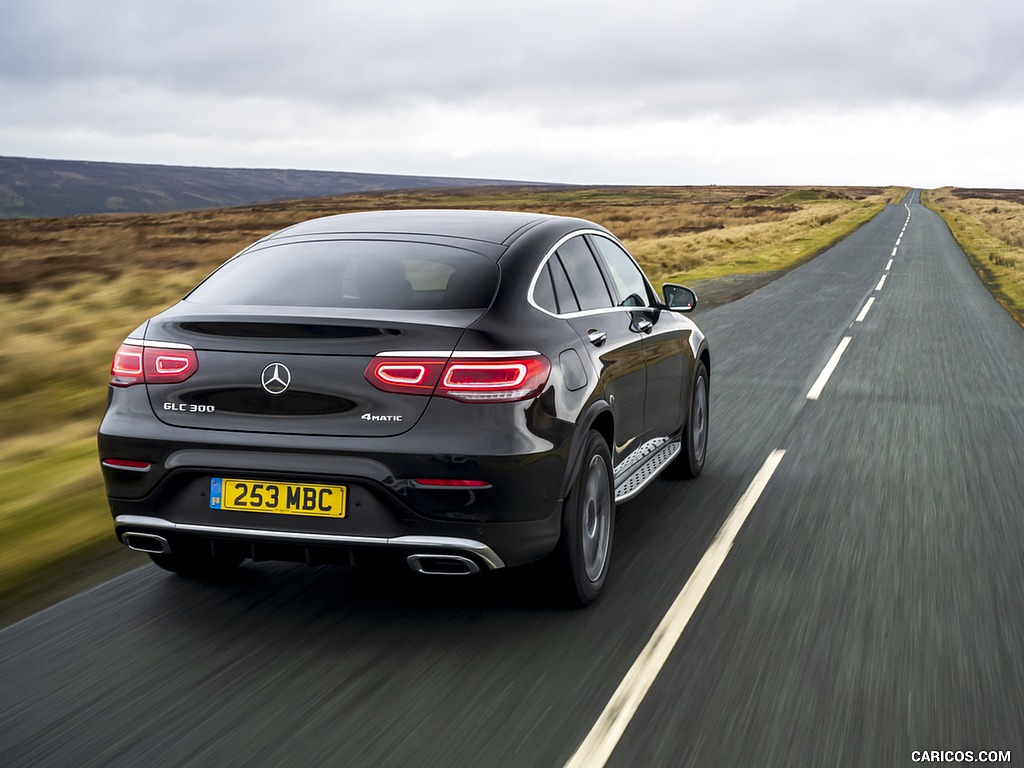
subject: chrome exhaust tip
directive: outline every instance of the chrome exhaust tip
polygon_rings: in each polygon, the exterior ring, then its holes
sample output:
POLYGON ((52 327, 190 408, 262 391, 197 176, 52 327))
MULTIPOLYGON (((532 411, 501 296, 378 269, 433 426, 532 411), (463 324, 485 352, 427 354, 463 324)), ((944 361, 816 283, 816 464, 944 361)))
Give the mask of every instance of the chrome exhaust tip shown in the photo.
POLYGON ((171 550, 169 543, 164 537, 147 533, 129 532, 122 535, 122 543, 129 548, 133 550, 150 554, 169 554, 171 550))
POLYGON ((479 573, 481 569, 474 561, 463 556, 446 554, 418 554, 407 557, 407 563, 413 571, 429 575, 464 576, 479 573))

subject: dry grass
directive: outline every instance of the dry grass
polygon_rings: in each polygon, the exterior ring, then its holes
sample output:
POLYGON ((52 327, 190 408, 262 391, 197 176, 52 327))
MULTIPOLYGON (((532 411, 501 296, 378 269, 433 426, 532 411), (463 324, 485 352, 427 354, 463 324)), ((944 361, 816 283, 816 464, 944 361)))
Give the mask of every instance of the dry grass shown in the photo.
POLYGON ((26 584, 46 570, 81 553, 115 546, 101 486, 93 436, 105 403, 107 373, 111 355, 122 339, 146 318, 174 302, 207 273, 254 239, 298 221, 341 212, 394 208, 474 208, 537 211, 583 217, 605 225, 624 240, 656 282, 671 277, 684 281, 720 275, 788 269, 824 249, 907 192, 897 188, 689 188, 483 189, 367 194, 214 211, 145 215, 114 215, 0 222, 0 309, 6 325, 0 351, 0 614, 26 584))
POLYGON ((924 193, 924 202, 943 217, 979 275, 997 299, 1024 328, 1024 191, 942 188, 924 193))
POLYGON ((865 210, 876 211, 906 194, 903 188, 868 188, 690 187, 686 188, 480 189, 353 195, 242 208, 169 214, 84 216, 61 219, 0 220, 0 292, 17 295, 78 284, 84 276, 93 275, 106 279, 147 270, 179 273, 195 280, 256 239, 283 227, 318 216, 354 211, 399 208, 472 208, 534 211, 587 218, 607 226, 630 246, 655 278, 706 266, 740 263, 750 254, 775 243, 798 241, 810 230, 830 231, 845 218, 865 210))

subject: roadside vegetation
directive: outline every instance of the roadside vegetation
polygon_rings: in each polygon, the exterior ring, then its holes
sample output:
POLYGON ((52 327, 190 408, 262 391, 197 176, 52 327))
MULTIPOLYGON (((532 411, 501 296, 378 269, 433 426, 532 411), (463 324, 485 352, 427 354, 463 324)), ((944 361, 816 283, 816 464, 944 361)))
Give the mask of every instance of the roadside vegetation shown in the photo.
POLYGON ((941 215, 979 276, 996 298, 1020 325, 1024 328, 1024 191, 944 188, 923 193, 923 203, 941 215))
POLYGON ((358 210, 463 207, 535 211, 583 217, 602 223, 622 238, 656 282, 670 280, 699 285, 723 276, 757 275, 743 290, 750 290, 823 251, 905 194, 906 188, 650 188, 478 189, 366 194, 211 211, 144 215, 116 215, 0 221, 0 311, 5 327, 0 343, 0 618, 25 609, 27 598, 53 594, 53 587, 101 558, 121 558, 120 564, 143 561, 116 546, 101 484, 94 435, 104 407, 110 358, 119 343, 147 317, 174 302, 207 273, 247 244, 279 228, 317 216, 358 210))

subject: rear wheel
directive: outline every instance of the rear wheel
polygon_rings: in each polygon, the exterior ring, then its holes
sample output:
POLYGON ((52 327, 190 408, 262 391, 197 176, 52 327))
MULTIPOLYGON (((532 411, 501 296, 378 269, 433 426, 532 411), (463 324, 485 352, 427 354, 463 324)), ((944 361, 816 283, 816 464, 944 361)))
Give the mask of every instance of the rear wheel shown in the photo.
POLYGON ((707 447, 709 416, 709 381, 707 371, 703 362, 698 360, 695 367, 694 379, 688 411, 687 421, 681 437, 682 449, 675 459, 665 468, 664 477, 672 479, 689 479, 700 475, 704 467, 707 447))
POLYGON ((610 453, 607 443, 599 433, 592 430, 589 434, 579 475, 566 501, 562 534, 559 549, 562 580, 568 600, 575 605, 582 606, 589 605, 599 597, 606 581, 611 557, 615 511, 610 453))

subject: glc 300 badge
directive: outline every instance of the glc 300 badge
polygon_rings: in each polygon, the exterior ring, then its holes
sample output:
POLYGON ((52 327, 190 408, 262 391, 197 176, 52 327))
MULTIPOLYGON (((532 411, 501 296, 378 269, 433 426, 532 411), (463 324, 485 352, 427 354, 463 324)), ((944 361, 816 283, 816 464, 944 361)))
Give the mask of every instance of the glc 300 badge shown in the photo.
POLYGON ((264 389, 271 395, 279 395, 285 392, 288 388, 291 382, 291 371, 283 364, 278 362, 274 362, 264 367, 261 377, 261 382, 264 389))

